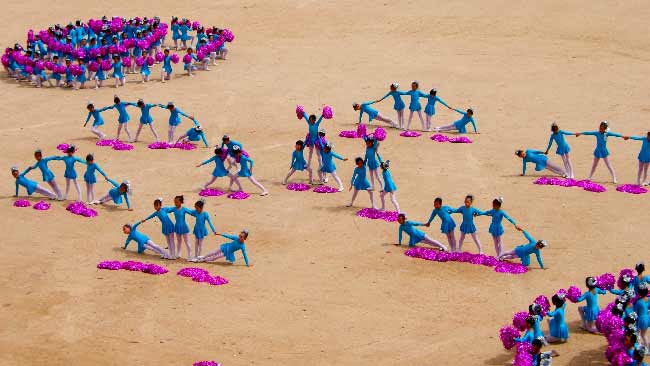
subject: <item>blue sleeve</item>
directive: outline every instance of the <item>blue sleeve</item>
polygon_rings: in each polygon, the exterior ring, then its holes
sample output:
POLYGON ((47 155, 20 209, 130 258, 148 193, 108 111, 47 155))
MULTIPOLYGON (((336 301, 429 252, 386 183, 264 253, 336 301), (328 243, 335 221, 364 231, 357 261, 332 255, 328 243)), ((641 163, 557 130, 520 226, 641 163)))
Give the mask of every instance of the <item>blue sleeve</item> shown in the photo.
POLYGON ((351 178, 351 183, 349 184, 354 185, 355 180, 358 174, 356 170, 356 168, 351 178))
POLYGON ((87 124, 92 116, 92 112, 88 112, 87 118, 85 122, 87 124))
POLYGON ((178 114, 183 116, 187 118, 189 118, 189 116, 185 113, 179 109, 177 107, 176 110, 178 113, 178 114))
POLYGON ((344 158, 338 154, 334 152, 332 152, 332 156, 335 158, 339 159, 340 160, 344 160, 344 158))
POLYGON ((554 317, 556 315, 557 311, 558 310, 553 310, 555 311, 548 311, 547 313, 547 317, 554 317))
POLYGON ((316 121, 315 125, 318 127, 321 123, 323 119, 324 118, 322 114, 321 115, 317 121, 316 121))
POLYGON ((574 135, 574 133, 566 131, 561 130, 558 132, 564 135, 574 135))
POLYGON ((435 209, 433 210, 432 210, 431 214, 427 223, 428 224, 430 224, 438 214, 438 213, 435 209))
POLYGON ((477 133, 477 129, 474 118, 472 117, 470 120, 471 123, 473 127, 475 133, 477 133))
POLYGON ((97 165, 96 164, 96 169, 102 176, 106 177, 106 175, 104 171, 97 165))
POLYGON ((449 106, 445 101, 440 98, 437 98, 437 99, 439 102, 440 103, 445 106, 449 108, 449 106))
POLYGON ((129 197, 128 193, 125 193, 124 195, 126 204, 128 209, 131 209, 130 200, 129 202, 129 197))
POLYGON ((158 212, 156 211, 154 211, 154 212, 145 218, 144 221, 150 220, 151 219, 155 217, 156 217, 158 212))
POLYGON ((646 139, 646 137, 636 136, 630 136, 630 139, 634 140, 641 141, 646 139))
POLYGON ((458 109, 452 109, 458 113, 462 114, 460 115, 464 115, 467 113, 458 109))
POLYGON ((78 157, 74 157, 74 160, 78 162, 83 164, 88 165, 87 162, 82 159, 78 157))
POLYGON ((361 123, 362 121, 363 114, 363 110, 361 108, 359 111, 359 118, 358 122, 361 123))
POLYGON ((552 133, 549 139, 548 145, 546 149, 546 151, 550 150, 551 147, 554 139, 553 140, 553 135, 552 133))
POLYGON ((307 123, 308 127, 310 125, 309 118, 308 119, 308 114, 304 112, 303 113, 303 118, 307 123))
POLYGON ((390 96, 391 92, 388 92, 387 94, 380 99, 379 98, 379 102, 383 101, 385 99, 389 96, 390 96))
POLYGON ((213 161, 218 157, 216 155, 214 156, 213 157, 209 159, 204 161, 200 164, 201 166, 209 163, 213 161))
POLYGON ((233 240, 238 240, 238 236, 236 236, 228 234, 222 234, 224 233, 220 234, 220 236, 221 236, 228 239, 233 240))
POLYGON ((503 212, 504 218, 505 218, 511 223, 514 225, 516 225, 516 222, 505 212, 503 212))
POLYGON ((624 290, 616 289, 610 289, 609 292, 615 295, 621 295, 626 292, 624 290))
POLYGON ((423 224, 419 222, 414 221, 410 221, 410 222, 412 225, 413 226, 422 226, 423 224))
POLYGON ((115 181, 109 178, 106 179, 116 188, 120 187, 119 186, 119 184, 115 181))
POLYGON ((592 131, 586 131, 588 132, 583 132, 580 134, 585 135, 589 135, 594 136, 598 133, 600 132, 592 131))
POLYGON ((126 240, 124 244, 124 249, 126 249, 131 241, 133 240, 130 235, 129 235, 126 240))
POLYGON ((494 210, 490 209, 490 210, 483 211, 477 210, 478 217, 479 216, 491 216, 493 214, 494 210))
POLYGON ((16 180, 15 185, 15 196, 18 196, 19 192, 19 185, 18 180, 16 180))
POLYGON ((249 260, 247 254, 245 245, 242 245, 241 249, 242 253, 242 255, 247 266, 249 266, 249 260))
POLYGON ((599 288, 596 288, 597 295, 598 294, 604 295, 607 294, 607 291, 604 290, 599 288))
POLYGON ((403 225, 400 225, 398 235, 398 244, 401 245, 402 243, 402 235, 404 230, 403 229, 403 225))
POLYGON ((140 224, 139 222, 135 224, 132 226, 132 231, 138 230, 137 229, 137 228, 140 224))
POLYGON ((97 111, 101 113, 102 112, 103 112, 107 110, 114 109, 114 106, 109 106, 102 108, 99 110, 97 111))
POLYGON ((522 170, 522 175, 525 175, 526 173, 526 159, 525 158, 523 159, 522 160, 523 165, 522 170))
POLYGON ((247 157, 245 161, 249 164, 249 169, 253 170, 252 169, 254 164, 254 161, 250 158, 247 157))
POLYGON ((209 215, 208 213, 207 217, 207 221, 213 233, 216 233, 216 230, 213 224, 209 215))
POLYGON ((186 214, 187 214, 191 216, 196 217, 198 213, 196 210, 188 209, 186 210, 186 214))
POLYGON ((610 136, 617 137, 619 138, 623 137, 621 134, 612 132, 608 132, 607 135, 610 136))
POLYGON ((450 213, 459 213, 463 212, 461 210, 462 207, 460 207, 456 209, 452 209, 451 208, 450 213))
POLYGON ((540 250, 536 248, 535 253, 537 261, 542 269, 544 268, 544 265, 541 256, 540 250))
POLYGON ((205 133, 202 131, 200 134, 200 136, 206 148, 209 147, 207 140, 205 136, 205 133))
POLYGON ((576 301, 576 302, 580 302, 584 301, 588 293, 589 292, 586 292, 582 294, 576 301))
POLYGON ((295 150, 293 154, 292 152, 291 165, 292 167, 296 161, 297 157, 296 159, 296 155, 295 150))

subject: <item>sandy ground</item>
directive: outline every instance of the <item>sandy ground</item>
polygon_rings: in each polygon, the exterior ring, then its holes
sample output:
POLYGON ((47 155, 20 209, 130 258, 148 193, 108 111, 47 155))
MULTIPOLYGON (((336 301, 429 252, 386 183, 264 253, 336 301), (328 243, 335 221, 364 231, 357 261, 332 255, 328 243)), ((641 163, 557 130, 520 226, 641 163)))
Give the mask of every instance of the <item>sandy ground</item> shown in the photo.
MULTIPOLYGON (((251 230, 248 248, 254 266, 211 264, 199 265, 232 281, 222 288, 198 284, 172 274, 187 264, 122 251, 121 224, 148 216, 154 197, 184 194, 190 204, 211 170, 192 167, 212 154, 207 148, 188 152, 152 151, 140 142, 133 152, 119 152, 96 147, 89 131, 82 129, 86 100, 108 105, 116 91, 112 88, 76 92, 20 87, 3 78, 0 129, 3 149, 0 157, 4 235, 0 245, 2 308, 0 312, 0 365, 188 365, 197 360, 214 359, 226 365, 397 365, 508 364, 512 356, 501 349, 497 330, 541 292, 550 296, 557 288, 583 283, 585 276, 632 266, 645 246, 648 197, 620 194, 607 182, 608 193, 534 186, 531 177, 520 177, 520 162, 512 154, 516 148, 545 148, 551 119, 570 131, 594 130, 601 119, 611 120, 613 131, 639 135, 647 131, 650 108, 645 78, 650 72, 649 9, 645 2, 546 1, 541 3, 500 1, 409 1, 400 3, 365 1, 206 1, 195 7, 164 0, 154 12, 145 1, 114 1, 101 6, 88 6, 87 2, 56 3, 5 1, 0 17, 2 45, 23 39, 26 29, 103 15, 176 15, 231 28, 237 36, 228 61, 193 78, 179 77, 168 84, 130 85, 118 91, 123 100, 173 101, 202 121, 213 144, 225 132, 242 142, 256 161, 255 175, 271 190, 271 196, 238 201, 212 197, 205 208, 213 214, 219 231, 251 230), (392 80, 406 85, 417 78, 425 90, 437 85, 441 97, 457 108, 474 107, 480 132, 472 145, 437 144, 425 138, 405 139, 391 131, 380 152, 392 161, 400 204, 412 219, 425 220, 437 194, 456 207, 468 191, 477 195, 476 207, 487 209, 493 196, 506 196, 505 209, 536 237, 546 239, 551 246, 542 253, 549 268, 514 277, 470 265, 433 263, 409 258, 396 246, 397 225, 357 218, 354 209, 343 208, 350 194, 322 195, 286 191, 279 183, 286 171, 294 141, 304 137, 306 128, 292 113, 296 103, 313 112, 325 103, 335 107, 335 119, 324 123, 331 138, 342 129, 353 129, 357 116, 349 104, 382 96, 392 80), (14 184, 8 166, 32 163, 32 151, 39 146, 51 155, 61 141, 78 144, 81 157, 91 151, 110 176, 133 182, 135 211, 103 207, 95 220, 70 215, 59 202, 48 212, 12 208, 14 184), (162 277, 96 270, 98 260, 146 260, 167 265, 171 273, 162 277)), ((576 305, 569 304, 567 312, 572 333, 569 345, 555 347, 562 355, 555 365, 603 365, 604 339, 578 331, 576 305)), ((641 143, 612 140, 609 146, 621 181, 631 183, 636 177, 636 155, 641 143)), ((576 172, 583 178, 590 168, 593 137, 570 138, 576 172)), ((361 141, 333 138, 337 151, 351 158, 364 152, 361 141)), ((493 252, 485 218, 477 222, 487 253, 493 252)), ((508 227, 504 242, 508 248, 524 241, 521 235, 508 227)), ((158 223, 144 225, 143 231, 162 244, 158 223)), ((450 123, 458 116, 441 109, 433 124, 450 123)), ((338 171, 347 182, 353 164, 341 163, 338 171)), ((162 136, 167 115, 157 110, 156 123, 162 136)), ((386 102, 379 109, 392 117, 392 102, 386 102)), ((106 130, 113 133, 115 116, 109 114, 106 130)), ((610 180, 603 165, 595 180, 610 180)), ((51 163, 61 183, 62 166, 51 163)), ((210 250, 222 241, 210 239, 206 245, 210 250)), ((357 205, 367 205, 367 197, 362 195, 357 205)), ((440 239, 437 227, 427 232, 440 239)))

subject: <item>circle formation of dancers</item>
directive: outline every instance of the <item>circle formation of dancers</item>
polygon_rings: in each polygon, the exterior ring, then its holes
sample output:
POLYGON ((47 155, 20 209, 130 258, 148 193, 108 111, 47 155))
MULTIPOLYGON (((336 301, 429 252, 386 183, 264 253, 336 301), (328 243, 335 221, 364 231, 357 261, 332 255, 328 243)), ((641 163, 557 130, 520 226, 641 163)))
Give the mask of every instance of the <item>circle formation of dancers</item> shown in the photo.
POLYGON ((142 83, 149 82, 153 67, 161 62, 160 79, 163 83, 171 79, 174 73, 173 65, 182 61, 184 73, 189 76, 193 76, 196 70, 210 71, 209 65, 217 65, 217 59, 225 60, 228 53, 225 43, 234 41, 234 35, 230 30, 216 27, 204 27, 197 21, 172 17, 170 25, 161 21, 158 17, 148 18, 137 17, 129 19, 118 17, 108 18, 104 16, 100 19, 91 19, 85 23, 79 20, 64 26, 58 24, 37 32, 29 29, 25 47, 18 43, 11 47, 6 48, 0 59, 9 76, 20 82, 28 82, 38 88, 46 84, 51 87, 64 87, 76 90, 86 88, 88 82, 96 89, 102 87, 107 79, 113 78, 115 88, 126 85, 126 74, 140 74, 142 83), (171 48, 164 45, 170 30, 175 50, 185 52, 182 57, 175 53, 171 53, 171 48))

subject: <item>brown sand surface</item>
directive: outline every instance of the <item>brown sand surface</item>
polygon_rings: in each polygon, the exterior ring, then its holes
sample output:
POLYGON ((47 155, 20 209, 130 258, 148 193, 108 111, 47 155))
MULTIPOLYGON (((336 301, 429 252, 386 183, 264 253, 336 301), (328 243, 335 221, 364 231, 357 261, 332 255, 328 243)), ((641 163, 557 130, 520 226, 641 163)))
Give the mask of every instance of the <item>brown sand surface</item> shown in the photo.
MULTIPOLYGON (((613 131, 639 135, 648 130, 650 107, 646 78, 650 73, 650 9, 644 1, 607 2, 577 1, 514 2, 510 1, 279 1, 153 2, 118 0, 97 5, 86 2, 5 1, 2 5, 0 40, 4 46, 23 39, 27 29, 104 15, 159 15, 166 22, 172 14, 231 28, 237 36, 227 61, 192 78, 178 76, 170 83, 128 84, 127 88, 73 91, 26 88, 2 77, 0 180, 3 232, 0 248, 0 365, 190 365, 195 361, 212 358, 226 365, 507 365, 513 355, 501 349, 497 329, 510 321, 513 312, 525 309, 534 296, 584 281, 586 275, 614 272, 639 260, 647 244, 648 196, 634 196, 616 192, 603 165, 594 177, 609 189, 602 194, 532 185, 534 175, 520 178, 521 162, 512 155, 516 148, 545 148, 552 119, 569 131, 595 130, 599 120, 610 119, 613 131), (480 132, 471 145, 439 144, 425 138, 405 139, 392 130, 380 153, 391 160, 400 203, 411 219, 427 220, 435 195, 443 196, 450 206, 459 206, 468 191, 477 195, 476 207, 487 209, 493 196, 505 195, 504 209, 535 236, 550 242, 542 254, 549 268, 514 277, 471 265, 422 261, 403 256, 404 248, 396 248, 397 225, 355 217, 356 208, 345 208, 350 193, 326 195, 288 192, 280 183, 288 167, 294 140, 305 137, 305 124, 294 119, 294 105, 303 103, 309 113, 328 103, 334 107, 335 119, 323 123, 338 152, 351 158, 364 153, 361 141, 336 138, 340 129, 354 129, 357 116, 350 104, 383 96, 390 82, 398 81, 405 87, 416 78, 426 92, 435 84, 441 97, 457 108, 473 107, 480 132), (218 263, 198 265, 231 280, 228 286, 213 287, 177 277, 174 273, 188 264, 182 260, 172 263, 122 250, 121 225, 149 215, 154 197, 184 194, 190 207, 200 184, 208 178, 211 168, 196 169, 193 165, 211 156, 209 148, 182 152, 148 150, 143 142, 129 153, 96 147, 88 129, 82 129, 87 100, 108 105, 116 92, 125 100, 172 101, 201 120, 213 144, 226 132, 243 143, 255 160, 254 173, 271 192, 270 197, 253 196, 244 202, 210 197, 206 209, 214 215, 218 231, 234 233, 245 227, 251 231, 248 248, 254 267, 218 263), (80 157, 94 151, 98 163, 116 180, 131 179, 135 211, 103 206, 94 220, 70 215, 59 201, 47 212, 12 208, 14 184, 8 166, 32 163, 32 151, 39 146, 49 156, 62 141, 78 144, 80 157), (98 271, 95 264, 107 260, 146 260, 168 266, 170 274, 158 277, 135 273, 98 271)), ((554 347, 562 354, 555 365, 604 365, 604 338, 579 332, 576 305, 567 305, 571 343, 554 347)), ((613 161, 622 182, 634 182, 640 142, 610 140, 613 161)), ((576 173, 584 178, 590 168, 594 138, 569 138, 576 173)), ((486 217, 476 220, 487 253, 493 253, 486 217)), ((524 241, 521 235, 508 226, 503 242, 509 248, 524 241)), ((450 123, 458 116, 441 107, 433 125, 450 123)), ((157 243, 164 243, 157 222, 142 227, 157 243)), ((164 135, 167 115, 162 110, 153 112, 160 135, 164 135)), ((340 176, 348 182, 353 164, 338 163, 340 176)), ((116 115, 109 113, 104 131, 113 133, 116 115)), ((392 101, 378 107, 393 118, 392 101)), ((205 245, 210 251, 222 241, 210 238, 205 245)), ((62 184, 62 164, 51 163, 62 184)), ((436 225, 426 232, 442 241, 436 225)), ((98 195, 108 190, 107 184, 98 184, 98 195)), ((361 195, 356 205, 367 205, 367 196, 361 195)))

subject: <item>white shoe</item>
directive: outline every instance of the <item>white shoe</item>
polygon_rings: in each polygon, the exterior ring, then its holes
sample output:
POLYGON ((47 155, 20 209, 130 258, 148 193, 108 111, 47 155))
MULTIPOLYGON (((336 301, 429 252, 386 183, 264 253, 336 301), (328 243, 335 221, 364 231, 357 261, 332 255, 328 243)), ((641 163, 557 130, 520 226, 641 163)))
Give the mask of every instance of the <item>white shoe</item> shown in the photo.
POLYGON ((265 196, 269 195, 269 192, 267 191, 265 191, 261 193, 260 196, 265 196))
POLYGON ((324 183, 328 183, 328 179, 326 176, 323 180, 324 183))
POLYGON ((338 191, 338 192, 342 192, 345 190, 343 188, 339 188, 338 191))

